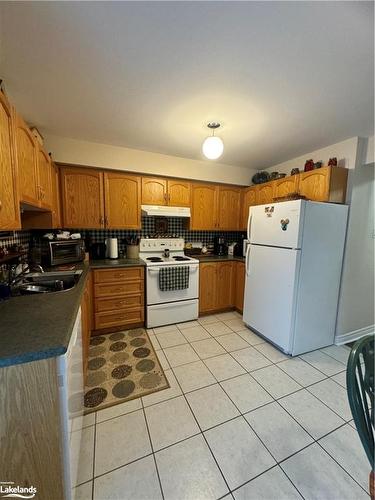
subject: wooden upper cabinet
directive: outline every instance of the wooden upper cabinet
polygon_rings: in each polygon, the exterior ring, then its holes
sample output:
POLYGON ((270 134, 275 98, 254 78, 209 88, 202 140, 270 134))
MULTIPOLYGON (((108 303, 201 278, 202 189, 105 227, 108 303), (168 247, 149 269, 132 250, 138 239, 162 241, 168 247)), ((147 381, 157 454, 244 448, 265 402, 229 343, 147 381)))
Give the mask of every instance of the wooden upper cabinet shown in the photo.
POLYGON ((182 181, 175 179, 177 180, 168 180, 167 184, 168 198, 168 205, 172 206, 189 207, 191 206, 191 183, 189 182, 182 181))
POLYGON ((273 197, 275 198, 282 197, 298 192, 299 182, 299 175, 294 175, 273 181, 274 189, 273 197))
POLYGON ((192 208, 190 224, 190 230, 218 230, 218 219, 217 215, 218 209, 218 195, 219 189, 217 185, 203 184, 192 184, 192 208))
POLYGON ((11 107, 4 94, 0 91, 0 184, 0 230, 12 230, 20 228, 20 219, 17 186, 16 185, 16 175, 12 120, 11 107))
POLYGON ((27 125, 19 115, 15 114, 15 120, 14 118, 15 128, 16 154, 17 164, 17 171, 20 201, 29 204, 36 206, 39 206, 40 200, 40 195, 38 179, 37 154, 38 148, 36 141, 29 128, 27 125))
POLYGON ((239 228, 240 203, 241 199, 241 192, 240 188, 228 186, 219 186, 219 202, 218 225, 219 229, 226 230, 238 230, 239 228))
POLYGON ((117 172, 104 172, 105 209, 105 224, 107 229, 119 229, 123 228, 136 229, 141 229, 141 177, 117 172))
POLYGON ((42 208, 48 209, 52 209, 53 203, 52 171, 51 160, 49 156, 39 144, 37 152, 38 180, 39 180, 38 184, 39 204, 42 208))
POLYGON ((52 188, 53 201, 52 210, 52 228, 61 228, 61 218, 60 193, 59 170, 52 162, 51 166, 52 188))
POLYGON ((217 262, 205 262, 200 264, 199 275, 199 312, 202 313, 213 311, 217 308, 217 262))
POLYGON ((345 203, 348 169, 340 167, 325 167, 307 172, 299 174, 299 193, 304 196, 309 200, 341 203, 345 203))
POLYGON ((142 177, 142 204, 151 205, 168 205, 167 186, 167 180, 160 178, 142 177))
POLYGON ((63 167, 60 171, 61 178, 62 200, 63 227, 68 228, 80 228, 85 229, 104 228, 104 207, 103 184, 103 174, 101 171, 87 168, 77 168, 63 167))
POLYGON ((327 201, 329 192, 329 169, 324 168, 314 170, 302 173, 299 176, 299 191, 301 195, 306 196, 307 199, 317 201, 327 201))
POLYGON ((273 202, 273 194, 274 186, 273 182, 268 182, 266 183, 257 185, 256 189, 257 195, 256 197, 257 201, 257 205, 267 204, 273 202))
POLYGON ((242 209, 241 220, 241 224, 240 228, 242 229, 246 229, 247 227, 248 218, 249 214, 249 208, 252 206, 256 205, 256 199, 257 193, 256 186, 251 186, 245 190, 243 194, 242 209))

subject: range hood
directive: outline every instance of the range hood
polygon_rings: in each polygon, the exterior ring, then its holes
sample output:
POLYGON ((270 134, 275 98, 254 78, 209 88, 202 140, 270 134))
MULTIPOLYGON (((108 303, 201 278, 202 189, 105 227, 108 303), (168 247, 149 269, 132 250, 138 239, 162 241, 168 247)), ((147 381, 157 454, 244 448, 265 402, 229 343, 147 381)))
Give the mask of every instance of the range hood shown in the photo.
POLYGON ((175 217, 179 217, 190 218, 191 215, 191 211, 189 207, 177 207, 163 206, 145 205, 141 205, 141 211, 143 216, 154 216, 175 217))

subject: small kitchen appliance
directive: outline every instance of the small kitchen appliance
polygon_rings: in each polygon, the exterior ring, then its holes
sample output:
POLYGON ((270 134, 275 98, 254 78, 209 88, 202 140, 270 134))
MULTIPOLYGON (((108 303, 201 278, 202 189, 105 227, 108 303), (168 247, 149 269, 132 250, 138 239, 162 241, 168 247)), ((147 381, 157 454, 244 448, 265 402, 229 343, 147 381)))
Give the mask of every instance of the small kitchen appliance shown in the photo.
POLYGON ((223 256, 228 254, 228 247, 225 242, 225 240, 223 236, 219 236, 214 239, 214 254, 219 256, 223 256))
POLYGON ((199 261, 184 254, 184 239, 180 238, 141 238, 139 248, 139 257, 146 263, 146 326, 149 328, 197 319, 199 311, 199 261), (163 292, 160 288, 160 283, 159 274, 162 269, 169 266, 174 267, 184 266, 189 268, 188 273, 189 277, 187 287, 183 289, 170 289, 163 292))
POLYGON ((84 260, 85 254, 85 247, 84 240, 81 239, 52 241, 47 239, 42 239, 41 256, 41 260, 43 265, 47 267, 82 261, 84 260))
POLYGON ((92 243, 90 247, 90 257, 94 260, 101 260, 106 258, 106 243, 102 242, 98 242, 96 243, 92 243))

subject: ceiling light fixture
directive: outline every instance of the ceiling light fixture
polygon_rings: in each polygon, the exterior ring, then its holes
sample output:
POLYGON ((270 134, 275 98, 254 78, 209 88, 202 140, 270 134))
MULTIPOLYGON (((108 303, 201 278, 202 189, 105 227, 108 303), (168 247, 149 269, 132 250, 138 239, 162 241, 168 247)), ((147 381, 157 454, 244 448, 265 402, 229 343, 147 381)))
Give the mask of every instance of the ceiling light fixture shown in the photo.
POLYGON ((204 141, 202 145, 202 151, 205 157, 211 160, 214 160, 218 158, 222 155, 224 148, 223 140, 219 137, 215 136, 215 130, 220 127, 220 123, 216 122, 211 122, 207 124, 208 128, 212 130, 212 135, 207 137, 204 141))

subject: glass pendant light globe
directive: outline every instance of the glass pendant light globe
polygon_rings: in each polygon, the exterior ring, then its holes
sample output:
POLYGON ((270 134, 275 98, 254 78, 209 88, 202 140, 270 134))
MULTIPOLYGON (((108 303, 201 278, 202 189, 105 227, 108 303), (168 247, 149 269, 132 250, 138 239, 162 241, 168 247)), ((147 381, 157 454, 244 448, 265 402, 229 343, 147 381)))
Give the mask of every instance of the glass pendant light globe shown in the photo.
POLYGON ((202 147, 202 151, 205 157, 209 159, 214 160, 218 158, 223 154, 224 146, 223 142, 221 138, 216 136, 208 136, 204 141, 202 147))
POLYGON ((202 145, 202 151, 205 157, 209 159, 214 160, 218 158, 222 155, 224 149, 224 145, 222 139, 214 135, 216 129, 220 127, 220 123, 216 122, 211 122, 206 125, 212 132, 212 136, 207 137, 204 141, 202 145))

